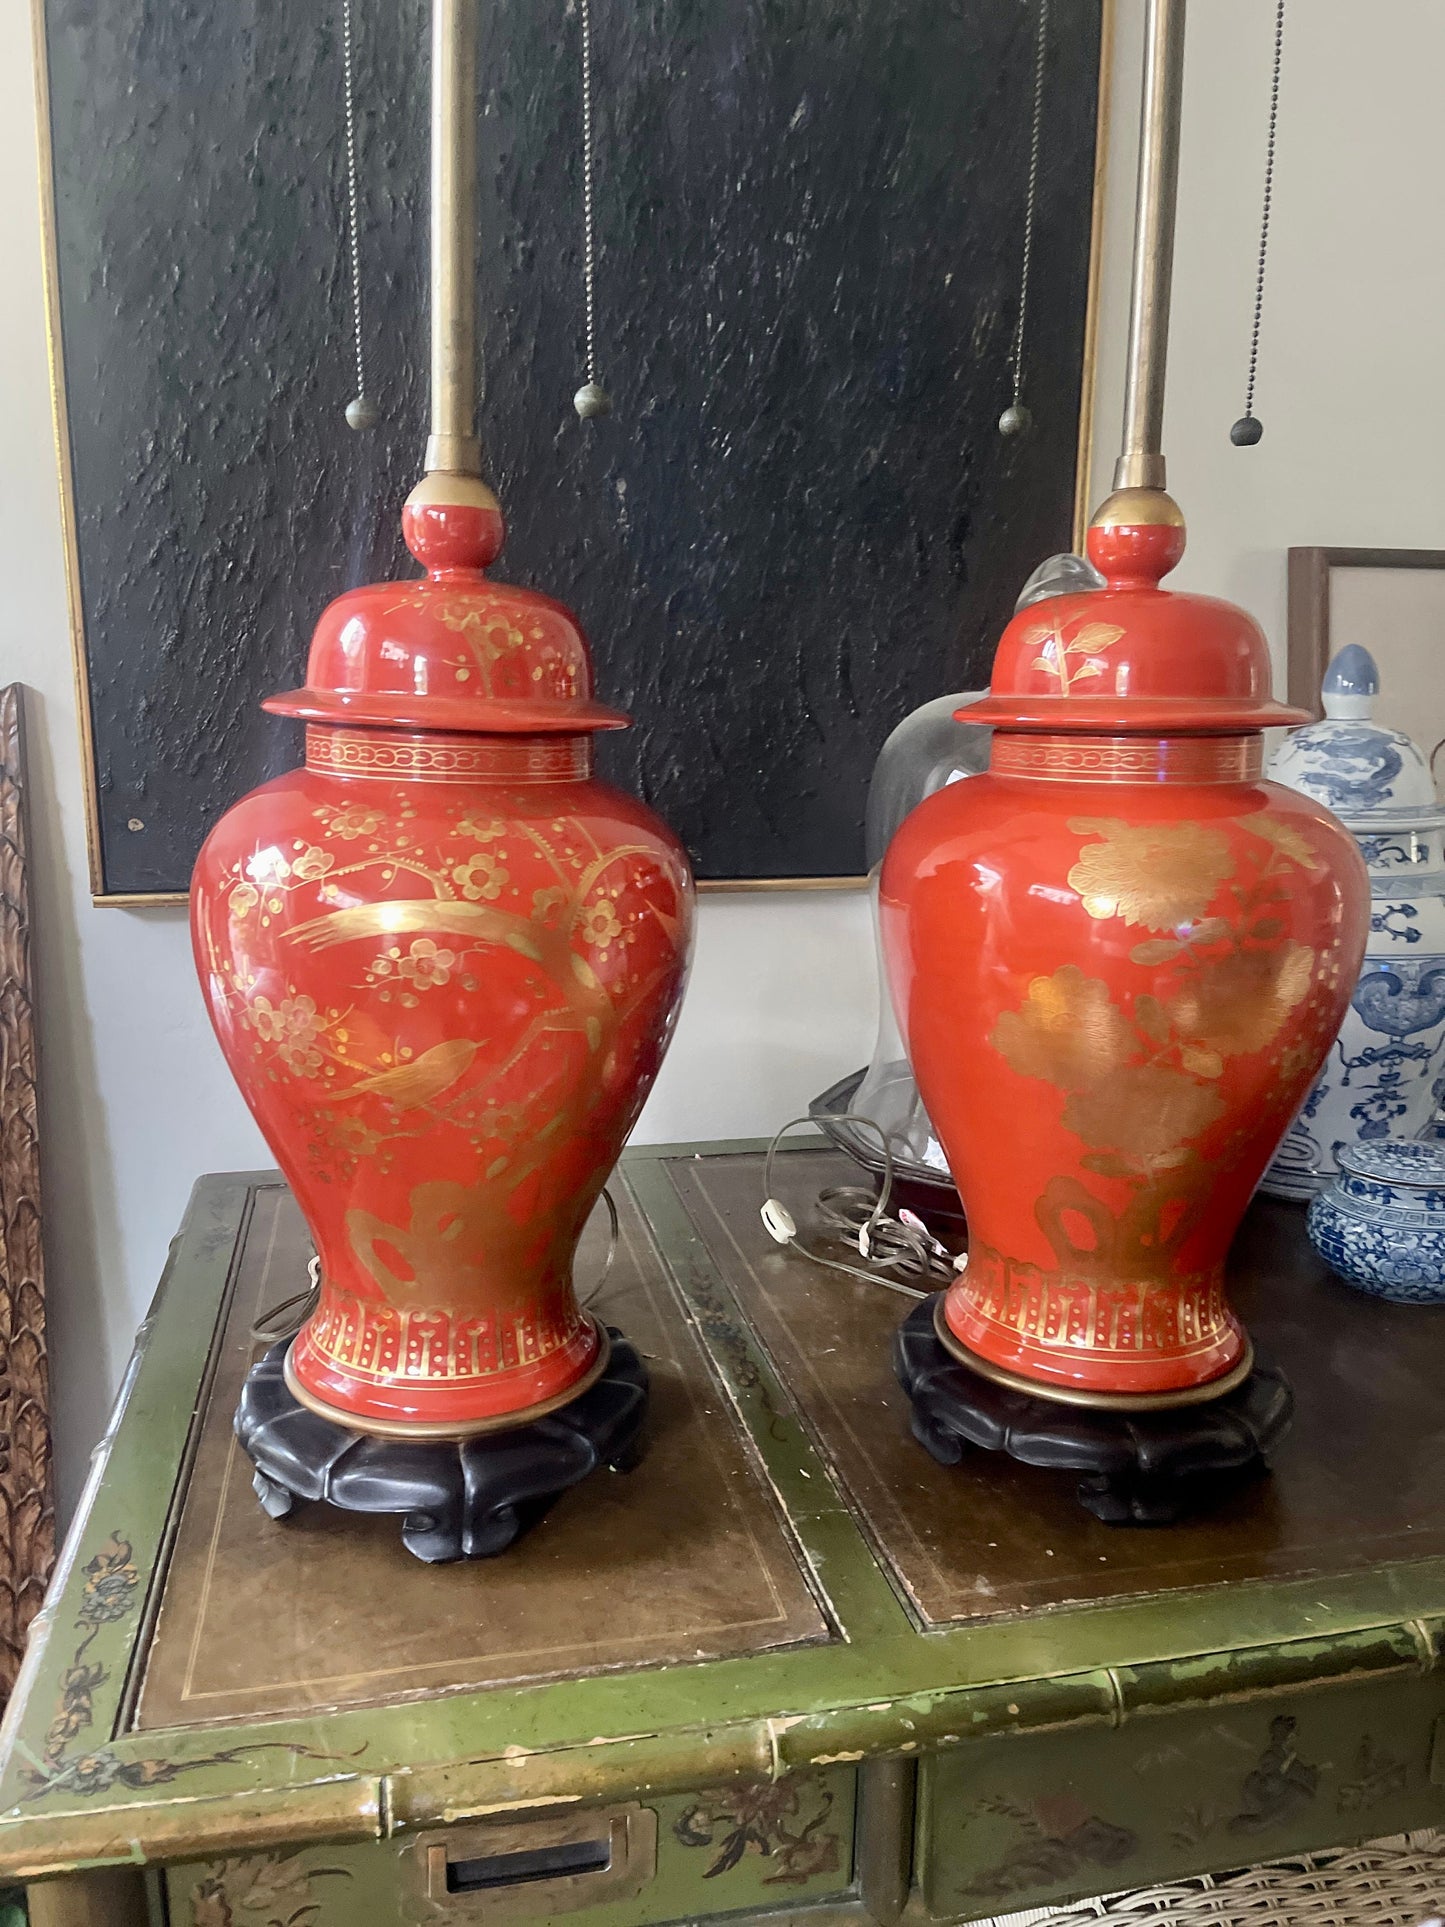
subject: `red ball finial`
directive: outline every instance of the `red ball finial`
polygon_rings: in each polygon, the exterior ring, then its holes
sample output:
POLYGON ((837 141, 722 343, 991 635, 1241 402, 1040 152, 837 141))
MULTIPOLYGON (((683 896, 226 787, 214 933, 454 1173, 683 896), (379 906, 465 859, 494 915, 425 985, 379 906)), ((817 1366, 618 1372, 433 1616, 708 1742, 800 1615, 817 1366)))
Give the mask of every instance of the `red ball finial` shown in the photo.
POLYGON ((504 538, 505 526, 495 493, 477 478, 436 471, 425 476, 407 499, 402 516, 404 538, 413 557, 430 574, 454 570, 482 571, 498 556, 504 538))
POLYGON ((1187 540, 1182 513, 1169 495, 1160 488, 1122 488, 1106 499, 1094 516, 1087 535, 1087 554, 1111 587, 1155 586, 1180 561, 1187 540))

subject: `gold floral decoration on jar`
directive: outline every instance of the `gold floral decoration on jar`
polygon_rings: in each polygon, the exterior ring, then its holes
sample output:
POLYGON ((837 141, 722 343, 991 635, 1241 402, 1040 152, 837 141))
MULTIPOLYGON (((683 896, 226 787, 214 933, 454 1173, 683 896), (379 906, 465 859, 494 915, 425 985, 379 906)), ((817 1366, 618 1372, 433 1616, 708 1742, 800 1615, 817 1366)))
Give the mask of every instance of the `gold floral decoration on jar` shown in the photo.
POLYGON ((338 809, 325 807, 313 813, 325 824, 327 834, 348 841, 375 835, 385 820, 379 810, 359 804, 352 804, 338 809))
POLYGON ((509 878, 509 871, 492 855, 484 852, 476 854, 452 869, 452 878, 468 901, 492 901, 499 897, 509 878))
POLYGON ((610 898, 602 897, 590 904, 582 915, 581 933, 585 941, 591 946, 605 951, 622 933, 622 927, 610 898))
POLYGON ((332 869, 335 859, 331 854, 315 845, 308 845, 293 859, 291 865, 291 874, 304 881, 319 881, 332 869))
POLYGON ((1126 924, 1162 933, 1174 932, 1202 917, 1220 886, 1234 874, 1235 861, 1228 839, 1219 829, 1193 822, 1132 825, 1118 819, 1071 819, 1069 829, 1103 839, 1083 849, 1067 880, 1080 896, 1087 914, 1100 922, 1120 915, 1126 924))
POLYGON ((398 974, 420 989, 445 985, 459 962, 458 952, 450 948, 438 946, 433 939, 419 938, 412 942, 409 953, 397 963, 398 974))

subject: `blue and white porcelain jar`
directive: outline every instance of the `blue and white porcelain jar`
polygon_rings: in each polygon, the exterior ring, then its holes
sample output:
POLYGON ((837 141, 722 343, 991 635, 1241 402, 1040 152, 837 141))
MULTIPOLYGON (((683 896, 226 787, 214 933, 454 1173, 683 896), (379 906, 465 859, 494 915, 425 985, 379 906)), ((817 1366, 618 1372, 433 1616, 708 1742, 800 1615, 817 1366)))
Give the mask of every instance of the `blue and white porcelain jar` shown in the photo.
POLYGON ((1261 1189, 1275 1196, 1304 1200, 1315 1195, 1333 1176, 1342 1146, 1418 1136, 1431 1127, 1445 1078, 1445 818, 1423 753, 1409 737, 1370 720, 1380 681, 1372 656, 1357 644, 1336 655, 1323 682, 1325 720, 1294 732, 1270 763, 1269 776, 1328 805, 1356 836, 1370 872, 1373 899, 1369 941, 1349 1013, 1324 1068, 1266 1173, 1261 1189))
POLYGON ((1339 1170, 1329 1188, 1314 1199, 1307 1215, 1308 1234, 1319 1253, 1342 1278, 1365 1292, 1397 1303, 1445 1304, 1445 1144, 1396 1139, 1341 1145, 1338 1151, 1339 1170))

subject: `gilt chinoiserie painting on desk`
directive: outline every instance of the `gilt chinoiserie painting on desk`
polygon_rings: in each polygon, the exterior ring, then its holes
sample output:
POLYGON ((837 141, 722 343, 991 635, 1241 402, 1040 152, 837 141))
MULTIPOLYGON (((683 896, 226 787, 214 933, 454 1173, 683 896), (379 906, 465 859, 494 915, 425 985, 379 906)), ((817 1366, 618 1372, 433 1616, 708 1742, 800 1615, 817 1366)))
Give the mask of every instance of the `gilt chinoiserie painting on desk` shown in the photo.
MULTIPOLYGON (((578 14, 552 1, 485 10, 480 58, 480 283, 490 476, 508 507, 513 579, 566 594, 597 651, 599 683, 639 727, 601 750, 601 772, 646 799, 678 832, 704 882, 858 877, 867 770, 896 719, 940 688, 967 687, 1026 573, 1070 540, 1083 405, 1101 16, 1098 0, 1052 0, 1028 318, 1028 435, 999 435, 1019 294, 1035 40, 1032 8, 874 0, 834 15, 725 0, 648 9, 594 0, 597 337, 612 415, 579 424, 572 407, 583 350, 578 14)), ((354 2, 361 271, 378 426, 353 434, 340 11, 189 0, 39 0, 46 51, 62 448, 73 511, 75 618, 90 724, 94 889, 102 898, 181 897, 203 834, 235 797, 300 760, 295 726, 259 713, 261 696, 298 684, 314 613, 349 586, 406 574, 394 510, 410 486, 425 415, 426 4, 354 2)))

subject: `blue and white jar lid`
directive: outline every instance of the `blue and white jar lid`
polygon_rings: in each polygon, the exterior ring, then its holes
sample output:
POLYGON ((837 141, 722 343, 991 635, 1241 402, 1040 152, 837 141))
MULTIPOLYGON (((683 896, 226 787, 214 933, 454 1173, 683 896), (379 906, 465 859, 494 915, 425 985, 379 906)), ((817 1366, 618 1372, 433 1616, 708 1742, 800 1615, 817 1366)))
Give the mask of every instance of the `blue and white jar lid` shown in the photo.
POLYGON ((1433 1189, 1445 1187, 1445 1144, 1430 1140, 1377 1139, 1339 1144, 1335 1154, 1339 1166, 1354 1177, 1407 1189, 1433 1189))
POLYGON ((1359 644, 1349 644, 1334 656, 1321 686, 1325 719, 1293 732, 1271 761, 1270 777, 1325 804, 1354 830, 1437 827, 1445 820, 1425 755, 1410 736, 1373 721, 1373 710, 1380 686, 1379 672, 1371 653, 1359 644))

